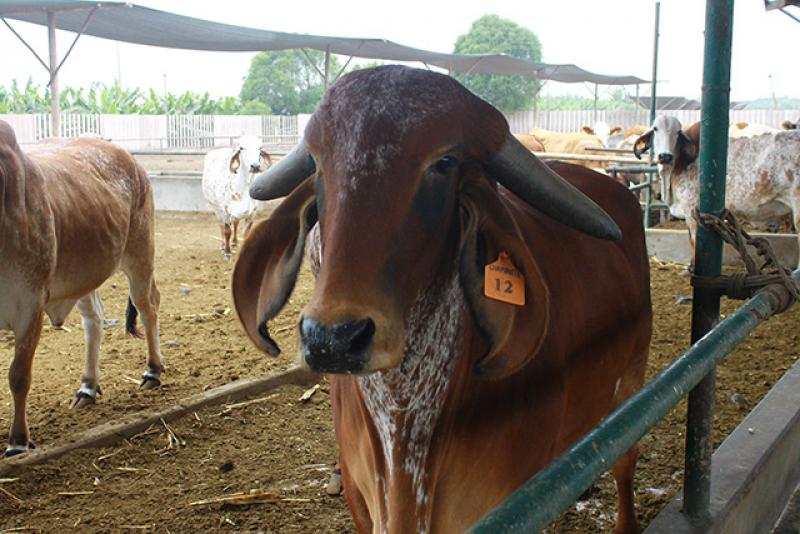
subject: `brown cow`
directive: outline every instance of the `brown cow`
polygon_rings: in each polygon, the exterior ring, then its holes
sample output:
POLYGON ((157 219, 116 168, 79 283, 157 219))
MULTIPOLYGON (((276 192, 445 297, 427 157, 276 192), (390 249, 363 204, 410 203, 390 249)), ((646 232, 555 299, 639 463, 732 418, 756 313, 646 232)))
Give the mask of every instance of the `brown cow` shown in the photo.
POLYGON ((0 329, 11 329, 15 335, 14 355, 9 372, 9 382, 14 401, 14 412, 6 456, 18 454, 31 448, 26 417, 26 401, 31 382, 31 367, 45 312, 55 326, 60 326, 76 303, 82 317, 86 342, 86 365, 73 407, 92 404, 99 391, 99 349, 103 326, 103 307, 96 289, 119 268, 127 275, 130 285, 127 324, 128 332, 138 335, 135 317, 141 312, 148 344, 147 369, 142 378, 142 387, 159 386, 163 363, 159 348, 157 318, 159 295, 153 276, 154 262, 153 201, 149 180, 145 172, 124 149, 99 139, 53 140, 37 145, 27 154, 18 146, 14 132, 7 123, 0 121, 0 283, 0 329))
MULTIPOLYGON (((594 134, 592 129, 588 127, 584 127, 580 132, 554 132, 538 128, 534 129, 532 133, 543 145, 546 152, 552 153, 575 154, 586 156, 597 156, 598 153, 586 149, 589 147, 603 147, 605 146, 600 138, 594 134)), ((581 160, 573 160, 574 163, 588 168, 599 169, 607 167, 607 164, 599 161, 581 160)), ((563 158, 566 162, 570 160, 563 158)))
POLYGON ((514 134, 514 136, 524 147, 533 152, 542 152, 545 150, 544 146, 541 142, 536 136, 528 134, 514 134))
MULTIPOLYGON (((237 312, 251 340, 266 353, 279 354, 266 325, 284 305, 294 285, 309 230, 312 268, 318 269, 316 288, 299 322, 302 359, 314 371, 331 373, 332 403, 346 498, 358 532, 462 532, 498 504, 642 385, 651 330, 648 262, 637 200, 622 186, 586 168, 560 163, 545 166, 511 135, 502 114, 447 76, 398 65, 349 73, 330 88, 305 130, 304 143, 254 182, 250 195, 260 200, 289 195, 268 220, 253 228, 234 269, 233 292, 237 312), (500 255, 512 263, 488 268, 500 255)), ((633 448, 612 468, 619 490, 618 532, 637 532, 632 486, 637 449, 633 448)))

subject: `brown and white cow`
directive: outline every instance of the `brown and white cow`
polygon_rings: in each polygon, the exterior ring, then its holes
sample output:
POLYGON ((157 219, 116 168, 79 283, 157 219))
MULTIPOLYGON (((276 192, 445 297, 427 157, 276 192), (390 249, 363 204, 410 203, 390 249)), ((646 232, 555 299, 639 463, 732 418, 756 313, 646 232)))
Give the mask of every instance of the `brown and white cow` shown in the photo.
MULTIPOLYGON (((779 224, 786 215, 792 215, 795 226, 800 228, 800 130, 768 132, 744 137, 729 137, 727 166, 726 207, 738 216, 759 228, 772 224, 779 224)), ((699 188, 697 160, 700 148, 700 123, 695 123, 684 131, 679 120, 670 116, 658 116, 654 122, 653 127, 637 139, 634 151, 638 157, 652 146, 659 166, 659 177, 667 182, 669 191, 667 202, 672 215, 686 220, 693 247, 697 223, 691 215, 699 203, 699 188)))
POLYGON ((136 335, 136 317, 140 313, 144 324, 148 347, 147 369, 142 378, 142 386, 148 388, 159 385, 163 364, 159 348, 157 315, 159 296, 154 279, 154 261, 153 200, 149 180, 145 172, 124 149, 99 139, 51 140, 32 147, 28 153, 20 149, 13 130, 7 123, 0 121, 0 288, 0 329, 11 329, 15 335, 14 355, 9 372, 9 382, 15 405, 6 456, 22 453, 31 447, 26 416, 26 401, 31 382, 32 359, 40 337, 44 312, 55 326, 60 326, 76 303, 82 318, 86 343, 86 365, 73 407, 91 404, 99 391, 99 348, 103 330, 103 306, 96 288, 120 268, 127 276, 131 287, 126 326, 129 332, 136 335))
MULTIPOLYGON (((252 342, 274 356, 280 351, 269 335, 268 322, 284 306, 295 282, 308 232, 312 269, 319 270, 314 292, 299 321, 302 360, 313 370, 332 374, 332 403, 346 498, 359 533, 462 532, 508 496, 642 385, 651 330, 648 262, 638 202, 623 186, 586 168, 563 163, 543 164, 512 136, 501 113, 447 76, 398 65, 349 73, 330 88, 305 130, 304 143, 254 182, 250 194, 260 200, 287 196, 270 218, 253 228, 234 269, 233 294, 237 312, 252 342), (525 294, 520 305, 485 297, 485 288, 502 296, 525 294), (484 269, 503 255, 513 264, 484 269), (497 283, 496 272, 505 272, 510 278, 497 283)), ((633 447, 612 470, 619 488, 618 532, 637 532, 632 486, 637 450, 633 447)))

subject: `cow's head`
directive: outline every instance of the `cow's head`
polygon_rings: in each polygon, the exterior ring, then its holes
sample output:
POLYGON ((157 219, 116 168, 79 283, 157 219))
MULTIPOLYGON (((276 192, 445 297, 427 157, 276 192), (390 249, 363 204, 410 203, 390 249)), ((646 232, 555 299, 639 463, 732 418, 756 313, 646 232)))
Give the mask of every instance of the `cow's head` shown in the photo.
POLYGON ((687 131, 682 130, 680 121, 674 117, 661 115, 656 118, 651 129, 642 134, 635 142, 633 151, 636 157, 640 160, 643 153, 652 147, 658 167, 659 177, 664 185, 665 200, 667 204, 672 204, 672 177, 676 174, 680 173, 696 160, 699 152, 699 123, 690 127, 687 131))
POLYGON ((547 327, 548 294, 539 270, 496 186, 498 182, 541 211, 584 232, 607 239, 619 239, 619 229, 603 210, 544 165, 512 136, 501 113, 447 76, 407 67, 389 66, 350 73, 331 87, 306 128, 304 141, 251 185, 251 196, 262 201, 288 195, 268 220, 254 229, 243 247, 234 272, 233 291, 236 308, 250 338, 269 354, 280 352, 267 331, 267 322, 279 312, 292 290, 300 266, 306 234, 319 221, 321 259, 315 290, 300 319, 301 353, 312 370, 337 373, 364 373, 399 365, 404 355, 405 322, 410 308, 422 294, 458 271, 468 305, 491 350, 478 367, 492 377, 507 375, 535 353, 547 327), (526 278, 527 306, 519 307, 483 298, 483 267, 505 249, 526 278))
POLYGON ((229 162, 229 169, 231 173, 236 174, 241 170, 243 174, 254 175, 265 171, 271 164, 271 159, 264 144, 256 137, 245 136, 240 138, 237 143, 233 146, 229 162))

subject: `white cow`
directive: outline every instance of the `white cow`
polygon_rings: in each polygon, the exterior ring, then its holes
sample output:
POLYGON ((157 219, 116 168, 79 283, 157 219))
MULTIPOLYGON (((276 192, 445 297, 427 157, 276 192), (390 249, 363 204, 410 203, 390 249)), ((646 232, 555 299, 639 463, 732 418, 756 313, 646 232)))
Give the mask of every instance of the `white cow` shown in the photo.
MULTIPOLYGON (((765 132, 749 137, 729 137, 727 168, 726 207, 736 215, 757 227, 779 222, 785 215, 792 214, 795 227, 800 227, 800 130, 765 132)), ((697 158, 699 153, 700 122, 682 131, 680 121, 673 117, 658 116, 652 128, 639 137, 633 150, 638 157, 652 145, 658 162, 659 176, 669 184, 668 203, 671 215, 686 219, 693 247, 697 224, 691 214, 699 202, 698 171, 697 158)))
POLYGON ((249 197, 248 189, 254 176, 266 170, 271 164, 271 159, 264 146, 258 138, 250 136, 243 136, 230 148, 221 148, 210 151, 205 155, 202 183, 204 197, 215 212, 220 222, 220 229, 223 243, 222 248, 226 259, 230 258, 232 245, 238 245, 238 227, 239 221, 245 220, 244 237, 246 237, 259 203, 249 197))

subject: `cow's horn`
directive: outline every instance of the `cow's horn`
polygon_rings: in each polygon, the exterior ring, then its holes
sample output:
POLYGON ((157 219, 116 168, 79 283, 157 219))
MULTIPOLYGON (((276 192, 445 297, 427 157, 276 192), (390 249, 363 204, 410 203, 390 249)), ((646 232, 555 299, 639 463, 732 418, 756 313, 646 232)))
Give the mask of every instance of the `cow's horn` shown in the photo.
POLYGON ((257 200, 271 200, 286 196, 307 177, 314 173, 316 169, 314 161, 305 148, 304 144, 300 142, 284 157, 266 171, 256 176, 249 189, 250 196, 257 200))
POLYGON ((490 156, 488 163, 488 171, 503 185, 525 202, 561 223, 592 236, 609 240, 618 240, 622 237, 620 229, 610 216, 592 200, 562 178, 535 156, 510 134, 507 140, 498 152, 490 156))

